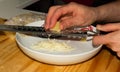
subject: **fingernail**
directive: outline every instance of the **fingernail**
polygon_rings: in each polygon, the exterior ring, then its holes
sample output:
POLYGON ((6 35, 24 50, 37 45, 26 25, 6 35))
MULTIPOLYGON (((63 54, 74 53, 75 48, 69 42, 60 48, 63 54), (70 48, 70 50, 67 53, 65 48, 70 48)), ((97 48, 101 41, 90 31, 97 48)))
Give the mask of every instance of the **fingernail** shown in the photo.
POLYGON ((45 23, 44 25, 45 29, 48 29, 48 27, 45 23))
POLYGON ((60 30, 63 30, 63 25, 60 25, 60 30))
POLYGON ((100 44, 93 44, 93 47, 96 48, 100 46, 100 44))
POLYGON ((94 36, 93 39, 92 43, 93 47, 98 47, 99 44, 96 42, 98 42, 96 36, 94 36))
POLYGON ((97 29, 101 29, 103 27, 101 25, 97 25, 97 29))
POLYGON ((46 31, 48 28, 46 25, 45 27, 46 31))

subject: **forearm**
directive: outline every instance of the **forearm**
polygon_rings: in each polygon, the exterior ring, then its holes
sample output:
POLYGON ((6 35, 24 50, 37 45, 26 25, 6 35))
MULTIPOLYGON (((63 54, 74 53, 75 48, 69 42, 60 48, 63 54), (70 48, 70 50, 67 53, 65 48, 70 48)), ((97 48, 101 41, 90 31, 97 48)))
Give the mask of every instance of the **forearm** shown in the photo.
POLYGON ((118 21, 116 22, 120 21, 120 0, 115 2, 114 2, 100 6, 95 8, 96 9, 97 19, 96 17, 97 20, 95 21, 103 21, 110 22, 114 22, 118 21))

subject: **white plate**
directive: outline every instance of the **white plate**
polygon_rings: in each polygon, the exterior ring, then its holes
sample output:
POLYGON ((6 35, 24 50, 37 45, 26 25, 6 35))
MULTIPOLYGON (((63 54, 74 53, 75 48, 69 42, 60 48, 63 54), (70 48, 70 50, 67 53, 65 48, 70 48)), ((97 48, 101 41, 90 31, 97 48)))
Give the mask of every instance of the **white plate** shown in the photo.
MULTIPOLYGON (((29 56, 41 62, 52 64, 63 65, 73 64, 85 61, 89 59, 95 55, 100 50, 102 45, 101 45, 97 47, 93 47, 92 42, 92 41, 74 41, 62 40, 58 40, 61 42, 66 42, 74 48, 75 48, 75 49, 69 52, 55 52, 43 51, 41 50, 37 51, 31 48, 32 45, 40 41, 45 40, 47 39, 43 38, 42 38, 30 36, 26 36, 19 33, 16 33, 16 40, 18 44, 23 51, 24 52, 29 56)), ((34 26, 40 26, 44 24, 44 21, 36 21, 38 22, 34 22, 27 25, 34 26)))

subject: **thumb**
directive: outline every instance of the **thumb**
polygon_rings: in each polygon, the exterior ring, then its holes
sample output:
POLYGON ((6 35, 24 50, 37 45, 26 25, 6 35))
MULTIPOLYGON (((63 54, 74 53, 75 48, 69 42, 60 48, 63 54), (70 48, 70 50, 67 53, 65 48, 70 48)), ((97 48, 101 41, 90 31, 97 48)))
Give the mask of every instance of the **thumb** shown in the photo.
POLYGON ((97 45, 104 44, 108 44, 109 43, 109 39, 107 38, 110 38, 106 36, 108 35, 101 35, 99 36, 94 36, 93 39, 93 45, 97 45))

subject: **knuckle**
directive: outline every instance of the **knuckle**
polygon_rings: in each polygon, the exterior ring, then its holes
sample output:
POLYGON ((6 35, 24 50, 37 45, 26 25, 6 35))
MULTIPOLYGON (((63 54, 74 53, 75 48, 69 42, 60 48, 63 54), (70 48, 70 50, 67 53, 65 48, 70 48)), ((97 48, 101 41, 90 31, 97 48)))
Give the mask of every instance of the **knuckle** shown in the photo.
POLYGON ((120 57, 120 52, 117 52, 117 56, 120 57))
POLYGON ((50 10, 55 8, 55 6, 52 6, 51 8, 50 6, 50 10))
POLYGON ((111 47, 112 50, 116 52, 119 52, 120 51, 119 48, 112 46, 114 47, 111 47))

